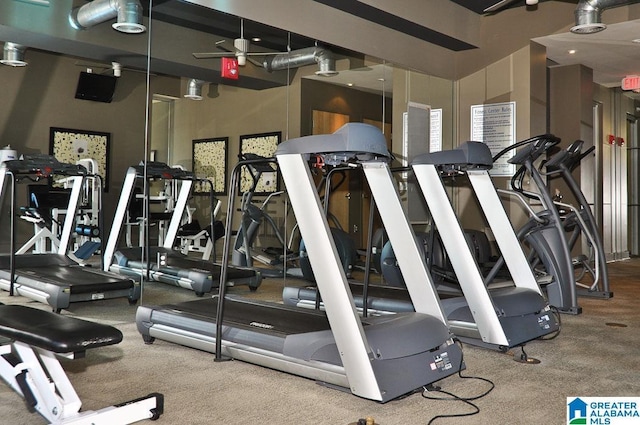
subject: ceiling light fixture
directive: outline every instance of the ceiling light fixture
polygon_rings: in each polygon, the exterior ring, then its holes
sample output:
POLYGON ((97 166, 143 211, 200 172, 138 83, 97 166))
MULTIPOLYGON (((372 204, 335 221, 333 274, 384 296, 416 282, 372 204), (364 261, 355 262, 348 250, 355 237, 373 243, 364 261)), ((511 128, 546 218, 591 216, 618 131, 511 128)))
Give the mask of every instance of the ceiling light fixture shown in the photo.
POLYGON ((569 30, 573 33, 580 34, 590 34, 600 32, 608 27, 600 21, 603 10, 637 2, 637 0, 580 0, 575 11, 575 21, 576 25, 569 30))
POLYGON ((568 54, 572 55, 576 53, 578 51, 574 49, 570 49, 569 51, 568 49, 568 54))
POLYGON ((5 42, 3 52, 3 56, 0 62, 5 65, 16 67, 23 67, 27 65, 27 63, 24 59, 24 54, 27 47, 11 42, 5 42))
POLYGON ((114 18, 117 17, 117 21, 111 26, 118 31, 130 34, 138 34, 146 31, 146 27, 142 23, 142 6, 139 0, 94 0, 82 6, 72 9, 69 18, 70 23, 72 27, 79 30, 88 28, 114 18))
POLYGON ((189 79, 187 86, 187 91, 184 95, 184 97, 191 100, 195 100, 199 101, 203 99, 202 94, 202 88, 205 82, 205 81, 197 79, 189 79))

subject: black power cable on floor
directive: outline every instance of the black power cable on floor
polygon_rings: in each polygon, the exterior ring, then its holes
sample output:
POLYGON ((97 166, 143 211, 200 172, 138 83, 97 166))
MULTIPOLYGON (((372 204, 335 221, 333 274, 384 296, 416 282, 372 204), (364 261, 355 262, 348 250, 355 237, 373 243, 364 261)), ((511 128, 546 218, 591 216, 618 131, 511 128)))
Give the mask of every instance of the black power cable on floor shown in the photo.
MULTIPOLYGON (((464 352, 462 352, 461 358, 458 370, 458 376, 462 379, 471 379, 483 381, 489 383, 490 388, 477 396, 469 397, 461 397, 447 391, 443 390, 439 387, 431 384, 423 388, 422 397, 428 399, 433 400, 456 401, 460 401, 472 407, 475 411, 465 413, 453 414, 437 415, 429 420, 428 425, 430 425, 438 419, 445 418, 463 417, 475 415, 480 412, 480 408, 472 402, 481 398, 489 394, 494 389, 495 385, 491 380, 485 378, 473 376, 463 376, 461 371, 464 358, 464 352), (436 392, 446 395, 450 397, 432 397, 427 394, 436 392)), ((455 342, 462 348, 462 344, 460 340, 454 339, 455 342)))
POLYGON ((538 338, 538 340, 545 341, 552 340, 556 338, 560 335, 562 326, 561 315, 561 314, 558 308, 553 306, 550 306, 552 312, 556 318, 558 323, 558 330, 549 336, 545 336, 538 338))

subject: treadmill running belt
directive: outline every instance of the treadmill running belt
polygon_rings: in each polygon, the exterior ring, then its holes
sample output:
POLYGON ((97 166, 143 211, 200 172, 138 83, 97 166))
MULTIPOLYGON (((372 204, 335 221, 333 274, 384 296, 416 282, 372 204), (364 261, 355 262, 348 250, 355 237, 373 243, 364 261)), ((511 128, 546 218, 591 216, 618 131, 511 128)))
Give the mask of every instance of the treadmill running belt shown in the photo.
MULTIPOLYGON (((261 332, 282 335, 287 335, 329 330, 330 326, 326 316, 323 312, 314 312, 310 310, 303 310, 279 304, 244 299, 227 296, 225 302, 223 324, 230 324, 234 326, 261 332), (259 322, 254 319, 259 317, 259 322), (281 313, 286 310, 286 314, 281 313)), ((170 311, 175 314, 212 323, 215 323, 217 311, 218 297, 214 297, 161 306, 156 309, 170 311)))
MULTIPOLYGON (((169 249, 158 247, 153 247, 149 249, 152 270, 166 272, 169 274, 180 275, 179 270, 186 270, 193 273, 201 273, 211 277, 212 280, 218 280, 220 275, 221 266, 211 262, 195 259, 169 249), (167 267, 158 267, 156 259, 158 254, 165 256, 167 267)), ((116 255, 120 255, 124 257, 129 267, 142 268, 141 255, 141 248, 127 248, 120 249, 116 255)), ((227 276, 228 280, 254 277, 256 273, 254 270, 246 268, 227 267, 227 276)))
MULTIPOLYGON (((58 254, 24 254, 15 256, 16 278, 17 283, 32 284, 36 287, 43 283, 69 289, 71 294, 114 291, 130 289, 134 286, 131 279, 104 272, 98 269, 80 266, 68 257, 58 254)), ((0 277, 10 281, 10 270, 9 255, 1 255, 0 260, 0 277)))

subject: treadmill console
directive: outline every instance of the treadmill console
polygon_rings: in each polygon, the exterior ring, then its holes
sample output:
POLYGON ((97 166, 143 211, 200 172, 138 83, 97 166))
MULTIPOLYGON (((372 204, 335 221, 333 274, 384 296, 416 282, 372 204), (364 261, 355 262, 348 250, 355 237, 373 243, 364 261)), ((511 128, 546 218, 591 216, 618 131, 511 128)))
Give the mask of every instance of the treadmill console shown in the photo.
MULTIPOLYGON (((151 161, 146 163, 146 174, 148 178, 174 179, 183 180, 196 180, 194 173, 185 170, 179 167, 171 167, 162 162, 151 161)), ((139 176, 144 176, 144 162, 141 162, 139 165, 135 166, 136 172, 139 176)))
POLYGON ((35 175, 38 177, 49 177, 53 175, 76 176, 83 176, 87 174, 87 170, 83 166, 79 165, 59 162, 56 158, 50 155, 23 155, 21 159, 16 160, 4 161, 4 166, 14 174, 27 175, 35 175))

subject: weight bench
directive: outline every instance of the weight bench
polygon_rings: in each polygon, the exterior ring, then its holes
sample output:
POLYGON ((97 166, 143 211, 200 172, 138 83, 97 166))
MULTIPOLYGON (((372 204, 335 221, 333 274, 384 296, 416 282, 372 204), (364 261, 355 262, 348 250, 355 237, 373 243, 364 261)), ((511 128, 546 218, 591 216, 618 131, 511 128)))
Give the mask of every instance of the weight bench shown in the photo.
POLYGON ((153 393, 145 397, 95 411, 80 412, 81 402, 59 361, 58 356, 74 359, 83 357, 86 350, 119 343, 123 337, 121 332, 116 328, 20 305, 0 305, 0 375, 9 386, 24 398, 30 412, 36 411, 52 424, 93 424, 98 425, 127 424, 146 419, 156 420, 163 412, 163 394, 153 393))

